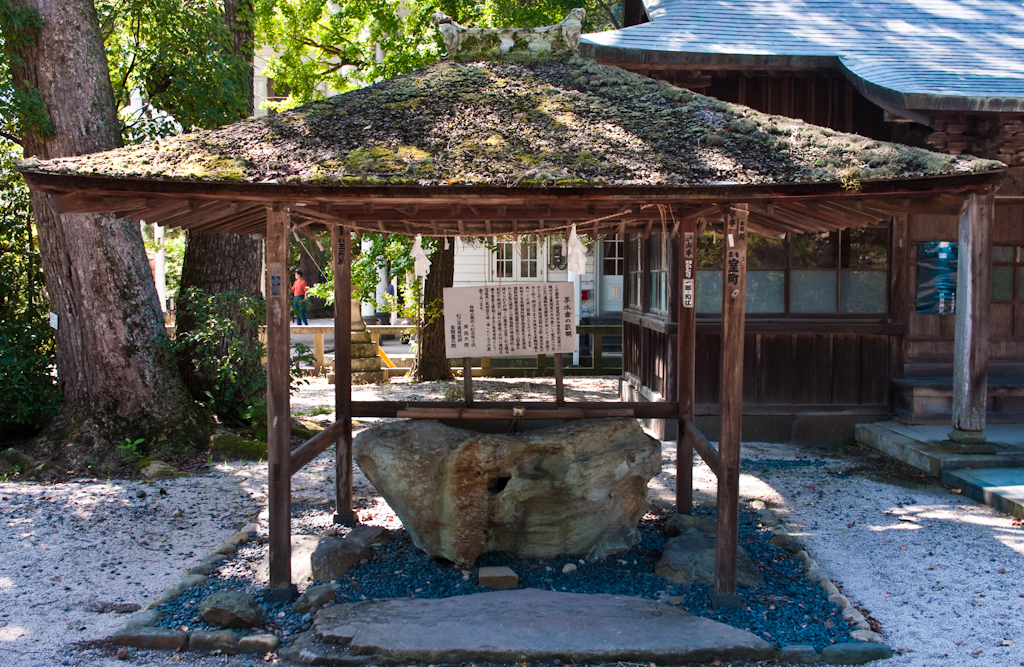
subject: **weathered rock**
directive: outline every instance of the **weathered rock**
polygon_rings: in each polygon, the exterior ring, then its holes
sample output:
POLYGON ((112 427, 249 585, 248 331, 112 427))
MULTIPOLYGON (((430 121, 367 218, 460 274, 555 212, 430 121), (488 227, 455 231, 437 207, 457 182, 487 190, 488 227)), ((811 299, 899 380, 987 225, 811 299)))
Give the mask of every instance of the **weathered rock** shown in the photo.
POLYGON ((411 420, 377 425, 358 434, 352 447, 360 468, 397 513, 415 543, 429 555, 464 565, 473 563, 480 554, 495 550, 526 558, 574 554, 594 559, 629 549, 639 541, 637 525, 646 510, 647 483, 661 468, 660 442, 646 435, 634 419, 584 420, 516 435, 480 434, 431 421, 411 420))
POLYGON ((845 609, 851 606, 850 602, 846 596, 840 593, 838 593, 829 595, 827 599, 831 602, 845 609))
POLYGON ((861 629, 850 632, 850 637, 858 641, 878 643, 884 643, 884 640, 881 635, 868 629, 861 629))
POLYGON ((478 572, 478 585, 495 590, 504 590, 517 589, 519 582, 519 576, 510 568, 502 566, 496 566, 494 567, 481 567, 478 572))
POLYGON ((296 601, 293 606, 293 612, 299 614, 303 614, 336 599, 336 588, 337 584, 324 584, 322 585, 309 587, 296 601))
POLYGON ((202 574, 190 573, 181 579, 177 584, 177 588, 183 591, 196 586, 203 584, 207 581, 208 577, 202 574))
POLYGON ((789 553, 796 554, 804 548, 802 543, 797 539, 787 534, 774 535, 769 541, 772 544, 780 547, 789 553))
POLYGON ((243 637, 239 642, 237 649, 238 653, 252 653, 263 654, 276 651, 280 644, 280 639, 275 635, 268 633, 243 637))
POLYGON ((116 645, 150 649, 150 648, 173 649, 184 647, 188 641, 188 636, 185 632, 175 629, 156 627, 134 627, 124 629, 111 636, 110 641, 116 645))
POLYGON ((194 630, 190 637, 189 644, 189 650, 206 652, 219 650, 224 652, 231 651, 237 651, 241 636, 239 632, 231 630, 208 631, 200 630, 194 630))
POLYGON ((847 665, 862 664, 876 660, 891 658, 894 652, 888 645, 876 643, 839 643, 841 644, 828 645, 823 648, 821 655, 822 662, 832 665, 847 665))
MULTIPOLYGON (((373 665, 412 662, 456 664, 473 662, 514 663, 549 663, 556 659, 566 663, 629 662, 633 663, 682 664, 740 660, 765 660, 774 656, 773 646, 751 633, 650 600, 622 596, 563 593, 533 589, 521 589, 438 599, 391 599, 329 606, 317 612, 313 634, 328 644, 348 644, 348 657, 367 656, 373 665)), ((305 664, 318 664, 316 643, 308 640, 302 643, 305 664)), ((298 650, 280 654, 293 660, 298 650)))
POLYGON ((714 520, 706 517, 676 513, 671 515, 665 522, 662 529, 665 536, 670 538, 695 531, 714 535, 716 530, 714 520))
MULTIPOLYGON (((715 544, 715 522, 709 518, 678 514, 671 517, 666 523, 665 529, 666 535, 674 532, 675 536, 668 540, 661 558, 655 567, 654 573, 675 584, 687 584, 699 582, 710 583, 714 582, 715 544)), ((764 585, 763 577, 742 546, 737 548, 737 563, 736 584, 741 587, 755 587, 764 585)))
POLYGON ((820 658, 818 653, 813 646, 805 645, 789 645, 784 646, 780 649, 778 658, 780 662, 798 664, 816 664, 820 662, 820 658))
POLYGON ((252 627, 261 623, 263 615, 262 607, 249 595, 234 590, 225 590, 214 593, 203 600, 199 607, 199 617, 206 623, 217 627, 232 628, 245 628, 252 627))
POLYGON ((155 610, 145 610, 132 615, 125 624, 125 628, 139 628, 152 627, 164 617, 164 612, 155 610))
POLYGON ((153 460, 138 471, 145 479, 150 480, 160 478, 176 476, 178 471, 171 465, 163 461, 157 460, 153 460))
POLYGON ((391 539, 391 535, 387 528, 378 526, 364 525, 360 525, 353 528, 348 534, 344 536, 344 540, 348 543, 367 548, 373 545, 388 543, 391 539))
MULTIPOLYGON (((316 549, 322 538, 318 536, 308 535, 291 535, 291 575, 293 583, 299 583, 313 580, 310 562, 310 556, 316 549)), ((256 578, 262 582, 269 582, 269 554, 261 562, 257 569, 256 578)))
POLYGON ((332 581, 346 573, 357 563, 370 555, 361 545, 336 537, 329 537, 321 540, 319 544, 310 557, 310 567, 313 580, 327 582, 332 581))

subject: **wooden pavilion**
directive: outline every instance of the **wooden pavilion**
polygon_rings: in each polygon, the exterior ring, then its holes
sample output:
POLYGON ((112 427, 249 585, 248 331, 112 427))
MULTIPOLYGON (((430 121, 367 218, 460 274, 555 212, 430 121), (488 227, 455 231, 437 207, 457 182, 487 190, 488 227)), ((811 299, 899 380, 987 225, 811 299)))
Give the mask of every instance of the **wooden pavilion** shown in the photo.
MULTIPOLYGON (((573 418, 616 416, 679 420, 677 511, 690 513, 692 502, 690 463, 695 449, 719 478, 715 593, 724 605, 735 592, 747 237, 862 227, 909 200, 962 204, 961 237, 970 247, 959 267, 976 290, 961 296, 965 313, 984 306, 984 237, 991 225, 992 188, 1001 174, 1002 163, 939 154, 865 139, 728 104, 612 67, 603 66, 570 53, 531 61, 443 62, 394 79, 269 117, 96 154, 46 161, 27 160, 19 167, 31 188, 45 193, 57 213, 110 212, 164 225, 258 236, 266 240, 267 283, 270 588, 284 598, 292 590, 290 566, 290 479, 294 472, 336 443, 337 521, 352 524, 352 418, 443 415, 455 418, 573 418), (666 300, 674 321, 654 334, 626 338, 624 354, 642 364, 669 364, 679 369, 666 402, 574 403, 562 399, 560 357, 555 355, 557 398, 553 403, 486 403, 475 401, 469 374, 464 402, 355 402, 351 396, 348 340, 352 239, 362 232, 376 232, 443 237, 563 235, 572 223, 589 235, 662 235, 666 300), (289 233, 301 227, 330 230, 335 271, 336 389, 337 422, 292 452, 289 443, 289 233), (697 230, 710 219, 723 219, 727 247, 722 277, 721 432, 717 449, 693 426, 696 321, 693 297, 697 230), (805 210, 826 212, 810 223, 805 210)), ((971 383, 965 390, 965 429, 980 397, 971 383)), ((983 331, 967 337, 970 360, 984 353, 983 331)))

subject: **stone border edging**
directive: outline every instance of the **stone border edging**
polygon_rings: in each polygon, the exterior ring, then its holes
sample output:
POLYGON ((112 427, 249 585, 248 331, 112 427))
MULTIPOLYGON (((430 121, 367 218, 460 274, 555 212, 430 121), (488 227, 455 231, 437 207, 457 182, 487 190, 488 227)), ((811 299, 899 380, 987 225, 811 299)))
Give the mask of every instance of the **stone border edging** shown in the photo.
POLYGON ((242 637, 240 633, 232 630, 196 630, 190 634, 180 629, 155 627, 164 615, 155 608, 180 595, 185 590, 205 583, 214 569, 236 552, 239 546, 248 543, 259 529, 259 524, 251 522, 235 533, 173 585, 151 601, 143 610, 132 615, 121 630, 110 636, 110 641, 116 645, 145 649, 164 649, 210 651, 219 649, 239 653, 269 653, 275 651, 280 644, 279 638, 272 634, 260 634, 242 637))
POLYGON ((856 641, 882 645, 891 652, 891 647, 886 646, 881 635, 873 631, 864 616, 854 607, 850 601, 823 572, 815 560, 809 555, 802 541, 790 535, 788 531, 782 524, 782 520, 767 508, 762 500, 749 502, 747 506, 756 512, 762 525, 772 529, 773 536, 769 542, 791 553, 804 564, 806 578, 813 583, 818 583, 828 596, 828 600, 842 608, 841 617, 857 627, 848 635, 856 641))

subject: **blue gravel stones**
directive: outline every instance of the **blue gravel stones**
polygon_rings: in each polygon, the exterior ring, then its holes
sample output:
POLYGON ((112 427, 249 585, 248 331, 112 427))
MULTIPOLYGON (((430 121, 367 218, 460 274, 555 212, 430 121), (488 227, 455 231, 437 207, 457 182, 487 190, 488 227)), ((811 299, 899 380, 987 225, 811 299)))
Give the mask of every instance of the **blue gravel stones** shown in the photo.
MULTIPOLYGON (((807 644, 819 650, 834 643, 848 643, 851 626, 840 618, 840 610, 817 584, 807 581, 800 560, 768 542, 772 533, 759 527, 756 512, 740 511, 739 540, 764 576, 766 586, 738 590, 741 605, 734 609, 713 609, 709 603, 710 584, 674 586, 652 573, 666 542, 662 532, 663 517, 646 516, 640 525, 641 542, 625 553, 588 564, 570 555, 544 559, 517 559, 498 552, 482 555, 478 566, 508 566, 520 576, 520 587, 580 593, 604 593, 666 600, 689 612, 753 632, 777 646, 807 644), (575 564, 575 571, 563 573, 564 565, 575 564)), ((338 603, 385 598, 441 598, 488 591, 476 584, 476 574, 433 561, 416 548, 407 534, 400 531, 390 543, 372 547, 372 557, 338 579, 338 603)), ((166 614, 158 625, 170 628, 208 629, 197 616, 198 604, 215 590, 234 589, 249 592, 258 599, 265 586, 254 582, 251 573, 267 547, 255 539, 212 573, 207 583, 184 591, 182 595, 157 608, 166 614)), ((311 626, 312 613, 293 614, 290 604, 263 603, 265 624, 242 634, 274 632, 285 640, 311 626)), ((693 513, 711 517, 715 511, 697 506, 693 513)), ((817 461, 788 461, 784 464, 815 465, 817 461)))

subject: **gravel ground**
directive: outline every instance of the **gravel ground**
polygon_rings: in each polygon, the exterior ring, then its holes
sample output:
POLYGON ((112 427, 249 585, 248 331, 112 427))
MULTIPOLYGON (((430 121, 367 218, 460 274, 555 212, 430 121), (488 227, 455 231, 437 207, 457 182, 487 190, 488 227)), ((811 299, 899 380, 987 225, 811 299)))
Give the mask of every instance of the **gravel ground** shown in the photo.
MULTIPOLYGON (((1024 532, 1019 522, 950 491, 911 470, 856 447, 833 453, 786 445, 744 443, 741 495, 744 500, 761 499, 777 513, 839 587, 879 628, 900 655, 877 665, 893 666, 1024 665, 1024 640, 1012 624, 1024 612, 1024 582, 1020 586, 1024 532)), ((218 462, 205 473, 150 484, 132 480, 77 480, 66 484, 0 483, 0 517, 5 528, 0 536, 0 658, 0 667, 32 665, 121 665, 104 639, 122 626, 125 619, 116 605, 145 605, 266 506, 265 463, 218 462)), ((552 381, 475 381, 479 398, 524 400, 541 399, 552 390, 552 381)), ((294 476, 294 495, 314 498, 333 494, 329 452, 294 476)), ((254 665, 246 656, 204 656, 135 651, 131 663, 150 665, 254 665)), ((396 385, 356 388, 357 399, 442 398, 457 385, 396 385)), ((362 475, 355 477, 360 520, 395 529, 399 524, 362 475)), ((308 415, 333 405, 333 387, 315 380, 292 399, 294 412, 327 423, 333 414, 308 415)), ((650 482, 652 504, 664 507, 674 496, 674 442, 664 442, 664 472, 650 482)), ((583 378, 566 382, 569 400, 607 400, 614 392, 614 380, 583 378)), ((695 466, 695 496, 703 512, 714 505, 714 477, 704 464, 695 466)), ((296 530, 316 532, 326 526, 321 507, 296 507, 296 530)))

